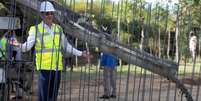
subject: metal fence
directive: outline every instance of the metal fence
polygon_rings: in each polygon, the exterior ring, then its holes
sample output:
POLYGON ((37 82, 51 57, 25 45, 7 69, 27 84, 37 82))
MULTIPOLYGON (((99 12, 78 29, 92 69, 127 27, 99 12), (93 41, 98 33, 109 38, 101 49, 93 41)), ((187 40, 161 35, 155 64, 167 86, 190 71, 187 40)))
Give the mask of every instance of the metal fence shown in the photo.
MULTIPOLYGON (((179 16, 180 12, 180 8, 178 5, 174 7, 178 7, 175 12, 171 11, 173 7, 172 5, 159 3, 153 4, 136 0, 132 1, 126 0, 122 0, 116 3, 112 2, 112 1, 108 3, 107 0, 93 1, 85 1, 85 9, 83 9, 84 13, 80 14, 74 11, 77 6, 76 3, 82 1, 68 0, 63 0, 62 2, 56 1, 52 1, 58 11, 64 11, 59 13, 55 17, 56 23, 60 23, 68 37, 72 36, 81 38, 81 41, 77 39, 69 42, 73 44, 75 42, 80 41, 78 46, 88 51, 93 55, 93 63, 80 58, 71 56, 71 63, 73 60, 73 65, 68 64, 62 72, 61 81, 57 101, 101 101, 105 100, 114 101, 191 101, 191 95, 193 100, 194 101, 199 101, 200 93, 200 86, 201 82, 200 75, 201 68, 200 67, 200 48, 197 48, 196 54, 194 58, 191 57, 189 49, 187 44, 190 39, 184 38, 182 34, 188 32, 193 29, 195 33, 199 34, 199 30, 189 27, 189 25, 183 26, 182 17, 179 16), (105 40, 102 47, 108 45, 121 45, 126 47, 114 47, 120 49, 123 49, 138 53, 133 61, 137 64, 128 63, 129 60, 119 58, 119 64, 116 70, 116 98, 104 99, 98 98, 104 94, 104 79, 103 68, 100 67, 100 59, 99 52, 95 51, 96 46, 94 46, 93 41, 94 33, 98 33, 97 35, 104 36, 105 40), (177 74, 167 73, 163 71, 155 73, 157 68, 152 68, 147 70, 146 65, 151 65, 146 61, 142 62, 151 56, 153 60, 157 59, 162 61, 158 62, 168 66, 171 62, 178 64, 177 74), (113 25, 113 33, 118 37, 118 41, 107 33, 100 30, 100 25, 113 25), (73 36, 72 30, 71 30, 63 26, 71 26, 79 31, 77 32, 93 33, 85 36, 73 36), (175 13, 175 29, 171 31, 168 20, 172 13, 175 13), (97 12, 101 12, 94 26, 93 17, 94 6, 100 6, 97 12), (105 12, 107 3, 111 5, 111 15, 105 12), (85 19, 83 23, 76 23, 81 18, 85 19), (110 15, 112 20, 108 21, 107 16, 110 15), (62 8, 67 6, 72 10, 62 8), (57 20, 61 17, 63 22, 57 20), (167 77, 175 77, 175 79, 169 78, 167 77), (140 65, 136 63, 141 61, 140 65), (118 43, 123 43, 123 45, 118 43)), ((22 54, 22 60, 8 59, 1 60, 1 79, 0 88, 1 93, 0 97, 1 101, 38 101, 37 97, 38 91, 38 72, 35 68, 35 63, 34 48, 33 50, 22 54), (24 97, 21 100, 20 96, 24 97)), ((17 16, 21 15, 22 27, 16 35, 19 36, 18 40, 23 43, 29 26, 38 24, 40 21, 40 17, 39 12, 35 9, 37 4, 44 0, 35 0, 31 1, 27 0, 15 0, 5 1, 3 0, 2 3, 8 6, 11 16, 17 16)), ((102 51, 109 50, 107 49, 99 49, 102 51)), ((124 57, 132 58, 129 55, 124 57)), ((197 35, 197 39, 199 39, 199 35, 197 35)), ((109 46, 110 49, 114 49, 109 46)), ((157 62, 155 66, 158 66, 157 62)))

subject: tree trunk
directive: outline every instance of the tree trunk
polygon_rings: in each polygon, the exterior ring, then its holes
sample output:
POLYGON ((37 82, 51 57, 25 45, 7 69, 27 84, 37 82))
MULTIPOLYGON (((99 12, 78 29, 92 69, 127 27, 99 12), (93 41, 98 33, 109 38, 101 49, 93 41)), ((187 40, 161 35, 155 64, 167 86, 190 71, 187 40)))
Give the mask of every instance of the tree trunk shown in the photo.
POLYGON ((140 46, 140 50, 143 50, 144 46, 144 39, 145 35, 144 34, 145 30, 144 25, 144 17, 141 17, 141 30, 142 28, 141 33, 141 38, 139 48, 140 46))
POLYGON ((160 40, 161 36, 160 38, 161 34, 160 26, 159 25, 158 32, 158 52, 159 50, 158 56, 160 59, 161 55, 161 38, 160 40))
POLYGON ((179 60, 179 39, 178 41, 179 35, 179 21, 177 19, 176 30, 175 34, 176 32, 175 37, 175 42, 176 40, 175 45, 176 43, 175 47, 176 46, 175 58, 175 61, 178 62, 179 60))
POLYGON ((170 44, 171 36, 170 29, 168 29, 168 39, 167 52, 167 56, 169 60, 170 58, 170 53, 169 55, 170 51, 170 44))
POLYGON ((144 43, 144 26, 141 31, 141 35, 140 46, 139 45, 141 51, 142 50, 143 50, 144 45, 143 47, 144 43))

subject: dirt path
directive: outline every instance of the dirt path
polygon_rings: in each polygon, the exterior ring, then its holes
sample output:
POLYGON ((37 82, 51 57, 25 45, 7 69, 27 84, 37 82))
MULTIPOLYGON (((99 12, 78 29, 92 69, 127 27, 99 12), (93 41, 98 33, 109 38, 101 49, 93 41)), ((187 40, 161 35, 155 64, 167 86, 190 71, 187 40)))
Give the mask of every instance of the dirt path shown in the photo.
MULTIPOLYGON (((128 81, 127 74, 121 74, 123 75, 118 74, 117 85, 117 98, 115 99, 110 99, 110 101, 174 101, 175 98, 177 100, 175 101, 179 101, 182 99, 181 98, 185 101, 178 89, 175 88, 175 84, 171 83, 165 79, 158 76, 154 75, 154 77, 150 75, 146 75, 146 78, 143 78, 143 76, 138 75, 134 78, 135 74, 130 74, 130 77, 128 81)), ((102 101, 104 100, 97 98, 103 94, 103 83, 102 74, 100 74, 100 78, 94 74, 90 74, 90 75, 86 73, 82 74, 78 73, 73 73, 71 77, 72 77, 71 80, 69 74, 64 74, 63 77, 60 87, 58 99, 58 101, 102 101), (81 81, 80 77, 82 77, 81 81)), ((24 101, 37 101, 37 95, 37 88, 36 90, 37 82, 37 75, 35 75, 35 79, 33 85, 33 94, 29 96, 26 97, 26 100, 21 100, 24 101)), ((198 85, 194 86, 186 85, 190 91, 191 90, 192 90, 192 94, 194 99, 199 98, 201 94, 197 95, 200 90, 198 90, 198 85)))

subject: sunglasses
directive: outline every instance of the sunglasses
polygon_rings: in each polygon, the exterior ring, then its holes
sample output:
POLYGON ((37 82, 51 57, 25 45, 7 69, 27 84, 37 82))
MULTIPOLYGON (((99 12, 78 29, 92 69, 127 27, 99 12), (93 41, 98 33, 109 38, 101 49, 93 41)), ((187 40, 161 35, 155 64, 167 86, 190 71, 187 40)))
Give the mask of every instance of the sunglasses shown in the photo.
POLYGON ((55 14, 52 12, 44 12, 44 14, 47 16, 55 14))

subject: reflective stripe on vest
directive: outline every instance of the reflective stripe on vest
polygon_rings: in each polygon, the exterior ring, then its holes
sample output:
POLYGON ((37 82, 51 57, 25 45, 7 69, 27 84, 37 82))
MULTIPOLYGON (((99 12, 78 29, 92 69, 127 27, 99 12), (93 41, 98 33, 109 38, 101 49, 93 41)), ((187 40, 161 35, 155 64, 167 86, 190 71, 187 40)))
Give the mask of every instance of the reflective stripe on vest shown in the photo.
POLYGON ((61 52, 61 49, 57 50, 53 49, 43 49, 39 50, 36 50, 36 53, 43 53, 54 52, 58 51, 61 52))
POLYGON ((41 22, 38 26, 38 31, 35 26, 32 26, 30 29, 30 31, 34 31, 36 35, 36 42, 35 46, 36 54, 36 66, 37 70, 62 70, 62 55, 60 49, 60 40, 62 33, 61 27, 58 25, 54 24, 52 25, 54 29, 54 35, 50 35, 52 34, 46 32, 46 29, 43 29, 42 23, 41 22), (41 42, 40 36, 37 35, 38 32, 40 32, 42 36, 43 42, 41 42), (43 47, 42 43, 43 43, 45 47, 43 47))

